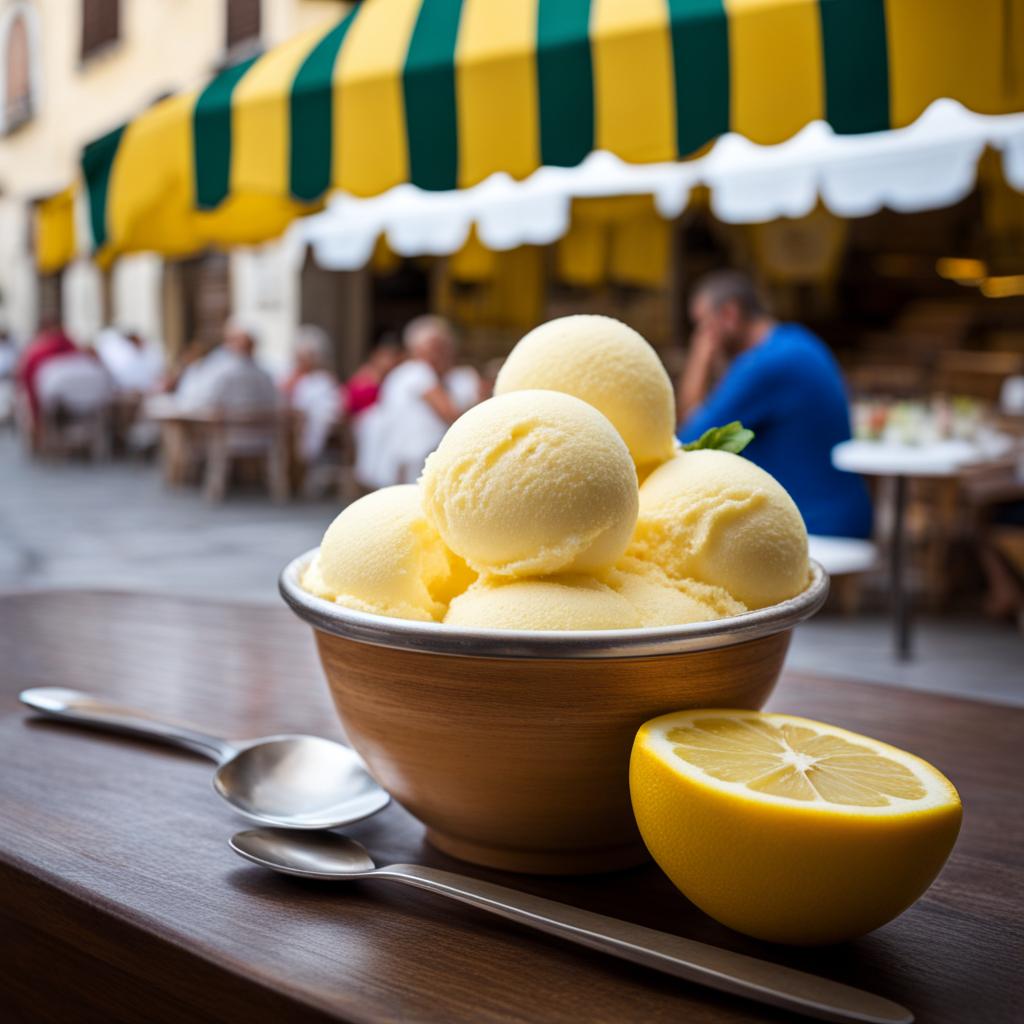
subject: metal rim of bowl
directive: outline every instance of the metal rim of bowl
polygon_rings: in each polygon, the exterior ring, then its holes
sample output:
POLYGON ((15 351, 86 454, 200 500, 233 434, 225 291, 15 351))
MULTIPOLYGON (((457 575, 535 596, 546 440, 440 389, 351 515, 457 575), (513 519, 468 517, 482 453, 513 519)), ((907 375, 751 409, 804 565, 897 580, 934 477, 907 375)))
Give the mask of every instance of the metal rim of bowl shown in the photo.
POLYGON ((536 659, 579 659, 659 657, 731 646, 782 632, 813 616, 823 606, 829 591, 829 576, 818 562, 810 560, 811 580, 804 591, 792 599, 737 616, 676 626, 592 631, 533 631, 466 629, 436 623, 393 618, 357 611, 308 593, 299 585, 300 575, 318 551, 316 547, 292 560, 279 576, 279 590, 285 601, 300 618, 323 632, 373 646, 433 654, 481 658, 536 659))

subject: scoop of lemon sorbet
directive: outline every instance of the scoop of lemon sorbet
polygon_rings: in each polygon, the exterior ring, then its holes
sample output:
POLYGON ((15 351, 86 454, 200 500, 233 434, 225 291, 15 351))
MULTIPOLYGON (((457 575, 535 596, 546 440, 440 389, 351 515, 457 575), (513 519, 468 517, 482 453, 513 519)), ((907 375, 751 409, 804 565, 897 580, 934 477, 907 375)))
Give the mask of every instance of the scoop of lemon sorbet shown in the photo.
POLYGON ((607 418, 582 400, 555 391, 526 390, 495 397, 471 409, 452 425, 436 451, 428 457, 421 480, 424 513, 446 544, 477 572, 510 578, 568 572, 590 573, 612 565, 626 549, 636 521, 638 496, 636 471, 624 442, 607 418))
POLYGON ((594 406, 608 418, 624 440, 641 474, 672 456, 675 449, 675 404, 671 381, 655 350, 635 329, 608 316, 580 314, 558 318, 537 326, 520 340, 503 365, 495 383, 495 393, 500 395, 525 389, 548 389, 568 393, 594 406))
POLYGON ((503 582, 493 577, 479 580, 451 603, 444 623, 460 627, 541 631, 562 630, 597 630, 635 628, 641 625, 640 617, 630 603, 612 589, 592 577, 578 574, 520 579, 503 582))
POLYGON ((672 579, 654 564, 626 556, 613 568, 601 574, 601 579, 632 605, 644 627, 667 626, 709 621, 746 612, 747 608, 722 588, 690 579, 672 579))
POLYGON ((700 450, 680 453, 651 473, 640 489, 640 509, 635 533, 628 554, 656 565, 673 579, 690 579, 721 588, 748 608, 757 609, 793 597, 805 589, 809 578, 807 530, 800 514, 789 494, 770 474, 738 455, 718 450, 700 450))
POLYGON ((401 485, 381 489, 354 502, 341 512, 327 529, 317 556, 305 571, 301 581, 304 588, 315 595, 356 610, 387 616, 425 621, 441 621, 452 598, 470 585, 476 575, 444 544, 438 533, 423 515, 419 488, 414 485, 401 485))

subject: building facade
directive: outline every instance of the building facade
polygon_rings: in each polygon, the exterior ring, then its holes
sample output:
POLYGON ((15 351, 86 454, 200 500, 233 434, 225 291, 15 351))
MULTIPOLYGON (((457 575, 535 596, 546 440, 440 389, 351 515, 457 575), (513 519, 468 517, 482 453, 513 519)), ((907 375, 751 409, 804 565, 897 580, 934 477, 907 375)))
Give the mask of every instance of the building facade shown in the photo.
POLYGON ((34 204, 67 188, 76 177, 81 147, 132 117, 163 96, 204 83, 215 71, 304 30, 333 23, 348 6, 337 0, 0 0, 0 324, 22 341, 36 330, 41 320, 59 318, 75 340, 85 343, 106 323, 140 331, 173 350, 194 336, 210 336, 230 310, 260 325, 267 359, 274 364, 283 364, 297 308, 298 275, 286 243, 168 263, 149 253, 122 257, 105 273, 84 256, 74 260, 57 275, 40 275, 36 268, 33 233, 34 204))

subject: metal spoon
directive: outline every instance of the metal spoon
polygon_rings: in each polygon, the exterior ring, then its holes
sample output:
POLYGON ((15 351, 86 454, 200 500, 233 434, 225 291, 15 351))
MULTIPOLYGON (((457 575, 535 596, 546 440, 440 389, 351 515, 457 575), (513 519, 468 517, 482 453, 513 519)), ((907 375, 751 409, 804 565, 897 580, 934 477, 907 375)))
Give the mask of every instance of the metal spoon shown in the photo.
POLYGON ((430 867, 400 864, 377 868, 367 851, 352 839, 332 833, 302 835, 265 829, 240 832, 229 841, 233 850, 245 859, 274 871, 301 877, 334 881, 375 879, 402 883, 459 901, 541 931, 695 983, 823 1020, 864 1024, 911 1024, 914 1015, 898 1004, 854 988, 793 969, 598 914, 488 882, 430 867))
POLYGON ((180 747, 213 759, 219 765, 213 780, 214 788, 236 811, 255 822, 293 829, 325 829, 353 823, 382 810, 391 797, 372 779, 360 757, 347 746, 315 736, 283 735, 243 741, 231 741, 157 719, 147 713, 111 704, 98 697, 70 689, 44 687, 25 690, 20 695, 21 703, 52 718, 98 730, 123 733, 180 747))

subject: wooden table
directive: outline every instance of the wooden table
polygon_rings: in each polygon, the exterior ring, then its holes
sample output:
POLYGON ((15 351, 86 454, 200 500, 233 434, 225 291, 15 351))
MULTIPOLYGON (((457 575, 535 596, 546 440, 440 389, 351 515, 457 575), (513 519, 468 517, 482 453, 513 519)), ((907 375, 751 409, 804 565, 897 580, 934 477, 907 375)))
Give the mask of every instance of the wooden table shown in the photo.
POLYGON ((161 437, 161 459, 164 482, 169 486, 178 487, 189 484, 202 466, 203 486, 206 497, 213 501, 224 501, 228 488, 232 460, 249 459, 262 462, 268 491, 275 501, 286 501, 290 496, 290 483, 297 459, 294 442, 298 414, 289 409, 253 410, 181 410, 172 394, 158 394, 148 397, 143 408, 144 418, 159 425, 161 437))
MULTIPOLYGON (((0 1018, 12 1021, 348 1021, 701 1022, 784 1021, 792 1018, 543 937, 464 907, 398 888, 305 882, 276 876, 239 861, 225 843, 244 823, 212 792, 210 764, 180 753, 32 719, 16 702, 19 690, 40 684, 84 688, 239 737, 293 730, 339 736, 307 629, 282 609, 134 595, 59 592, 0 596, 0 1018)), ((423 846, 421 826, 397 806, 349 830, 383 862, 422 859, 589 908, 796 966, 872 990, 913 1008, 920 1021, 990 1024, 1021 1019, 1019 990, 1024 930, 1024 814, 1019 787, 1024 711, 877 686, 832 682, 789 674, 770 706, 835 722, 909 748, 942 767, 960 788, 966 809, 964 829, 949 865, 925 897, 895 922, 859 941, 823 950, 791 950, 746 939, 713 923, 688 903, 653 866, 613 875, 572 879, 505 876, 456 863, 423 846)))

